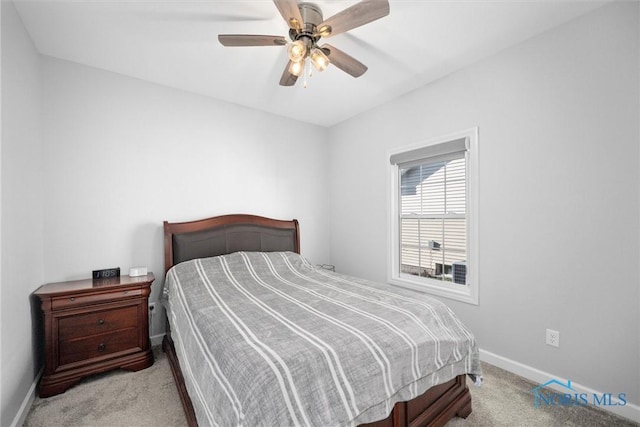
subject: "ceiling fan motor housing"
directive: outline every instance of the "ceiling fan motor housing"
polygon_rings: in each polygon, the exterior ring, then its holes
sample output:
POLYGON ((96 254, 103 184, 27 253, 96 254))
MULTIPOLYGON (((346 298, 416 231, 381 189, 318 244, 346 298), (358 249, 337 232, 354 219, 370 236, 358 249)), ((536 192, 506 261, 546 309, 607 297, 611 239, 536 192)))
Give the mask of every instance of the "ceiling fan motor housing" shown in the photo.
POLYGON ((317 33, 317 26, 324 21, 321 9, 316 5, 312 3, 301 3, 298 5, 303 21, 303 28, 300 30, 290 29, 289 35, 292 41, 301 40, 308 45, 312 45, 318 41, 320 37, 317 33))
POLYGON ((305 25, 305 30, 309 32, 308 25, 311 24, 315 27, 323 21, 323 17, 321 9, 316 5, 312 3, 299 3, 299 9, 305 25))

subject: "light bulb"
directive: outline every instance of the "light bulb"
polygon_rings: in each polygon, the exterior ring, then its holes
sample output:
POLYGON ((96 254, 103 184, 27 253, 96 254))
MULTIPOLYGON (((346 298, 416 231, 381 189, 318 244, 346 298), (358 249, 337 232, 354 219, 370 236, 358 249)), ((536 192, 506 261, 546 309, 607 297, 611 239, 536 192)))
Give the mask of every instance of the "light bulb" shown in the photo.
POLYGON ((324 25, 318 29, 317 32, 321 37, 327 37, 331 35, 332 31, 332 27, 329 25, 324 25))
POLYGON ((292 61, 291 62, 288 69, 289 73, 298 77, 301 75, 304 69, 304 65, 305 61, 301 60, 296 62, 292 61))
POLYGON ((290 60, 294 62, 300 62, 306 57, 307 51, 306 45, 300 40, 297 40, 289 44, 288 49, 288 55, 290 60))
POLYGON ((316 69, 321 72, 325 70, 330 63, 329 59, 320 48, 315 48, 311 50, 310 57, 311 61, 316 69))

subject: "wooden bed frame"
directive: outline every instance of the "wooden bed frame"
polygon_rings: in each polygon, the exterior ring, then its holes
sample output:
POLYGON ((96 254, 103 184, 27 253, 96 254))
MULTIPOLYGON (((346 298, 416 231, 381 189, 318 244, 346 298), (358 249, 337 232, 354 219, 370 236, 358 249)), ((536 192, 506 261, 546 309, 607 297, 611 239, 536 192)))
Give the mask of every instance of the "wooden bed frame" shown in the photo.
MULTIPOLYGON (((299 225, 297 220, 285 221, 250 215, 226 215, 196 221, 176 223, 164 222, 165 274, 174 264, 191 259, 225 254, 242 250, 267 252, 287 250, 300 253, 299 225)), ((382 420, 363 425, 362 427, 393 427, 444 426, 448 421, 456 416, 466 418, 472 411, 470 394, 463 374, 449 381, 431 388, 421 395, 409 401, 396 403, 390 415, 382 420)), ((167 333, 163 340, 163 349, 167 355, 189 426, 193 427, 198 425, 192 403, 187 391, 170 332, 169 324, 167 319, 167 333)))

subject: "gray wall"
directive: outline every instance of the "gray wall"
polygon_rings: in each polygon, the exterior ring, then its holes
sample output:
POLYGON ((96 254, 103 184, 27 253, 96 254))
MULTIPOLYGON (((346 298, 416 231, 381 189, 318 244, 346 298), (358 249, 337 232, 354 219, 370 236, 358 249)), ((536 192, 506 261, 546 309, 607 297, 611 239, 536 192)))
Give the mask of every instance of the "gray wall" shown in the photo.
POLYGON ((388 150, 479 125, 479 186, 480 306, 445 300, 476 333, 481 349, 603 392, 627 392, 630 403, 640 404, 640 387, 639 248, 639 116, 639 3, 614 3, 517 46, 330 129, 331 262, 339 271, 380 281, 386 280, 388 237, 388 150), (545 328, 561 331, 560 348, 545 346, 545 328))
POLYGON ((2 81, 1 85, 2 101, 1 166, 1 272, 0 276, 1 296, 1 337, 2 343, 0 368, 1 374, 1 415, 0 424, 4 426, 11 424, 36 375, 39 365, 34 352, 30 302, 30 293, 43 283, 43 211, 41 118, 40 109, 42 96, 40 59, 15 10, 13 3, 2 1, 0 5, 2 17, 1 25, 2 31, 2 81))
POLYGON ((145 265, 161 276, 163 267, 162 220, 183 221, 232 212, 243 212, 280 218, 297 218, 301 225, 303 253, 315 262, 326 262, 329 256, 326 229, 328 216, 326 174, 328 155, 325 148, 326 132, 323 128, 92 68, 46 57, 43 61, 44 90, 43 113, 45 168, 45 279, 56 280, 86 277, 92 268, 118 266, 126 271, 130 266, 145 265))

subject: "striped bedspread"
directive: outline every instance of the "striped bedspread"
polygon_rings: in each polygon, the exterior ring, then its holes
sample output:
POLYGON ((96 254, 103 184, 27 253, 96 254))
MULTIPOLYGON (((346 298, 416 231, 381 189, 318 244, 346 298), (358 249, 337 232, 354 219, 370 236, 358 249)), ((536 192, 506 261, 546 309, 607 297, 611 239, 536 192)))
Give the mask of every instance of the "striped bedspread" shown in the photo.
POLYGON ((189 261, 174 266, 167 274, 164 293, 172 335, 188 391, 200 426, 281 426, 296 425, 329 426, 355 425, 386 418, 396 402, 409 400, 423 393, 429 388, 465 373, 480 375, 478 350, 474 337, 447 306, 422 294, 334 273, 312 266, 302 256, 288 252, 238 252, 228 255, 189 261))

